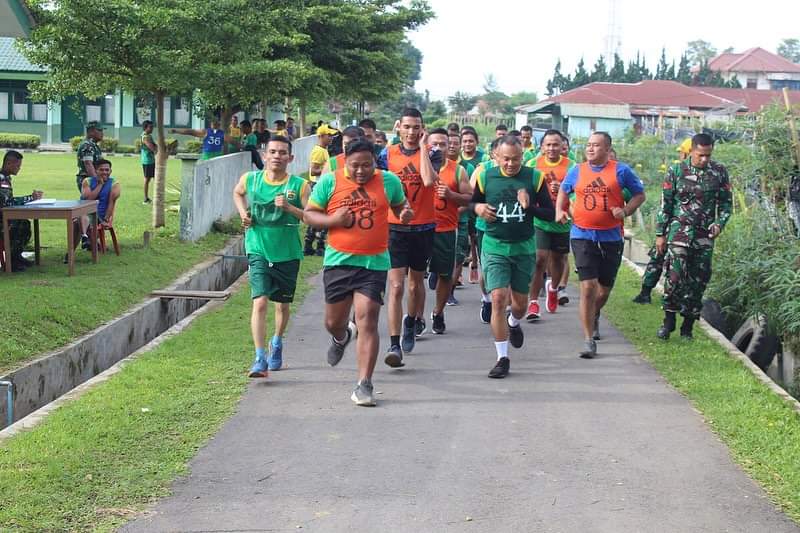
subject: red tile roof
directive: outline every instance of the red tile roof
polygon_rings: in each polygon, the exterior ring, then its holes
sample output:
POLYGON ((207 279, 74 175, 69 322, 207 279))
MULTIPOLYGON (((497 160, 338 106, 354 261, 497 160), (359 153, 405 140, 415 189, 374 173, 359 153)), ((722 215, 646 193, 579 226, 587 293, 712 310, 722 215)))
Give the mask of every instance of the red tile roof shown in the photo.
POLYGON ((739 54, 733 53, 724 53, 717 56, 709 62, 709 66, 712 70, 724 72, 754 72, 777 73, 800 73, 800 66, 781 56, 770 52, 759 47, 756 47, 739 54))
MULTIPOLYGON (((711 87, 700 87, 699 89, 705 92, 743 105, 748 111, 753 112, 759 111, 764 107, 772 103, 783 103, 783 98, 782 91, 774 90, 740 89, 721 88, 711 87)), ((789 100, 792 105, 800 105, 800 91, 789 91, 789 100)))

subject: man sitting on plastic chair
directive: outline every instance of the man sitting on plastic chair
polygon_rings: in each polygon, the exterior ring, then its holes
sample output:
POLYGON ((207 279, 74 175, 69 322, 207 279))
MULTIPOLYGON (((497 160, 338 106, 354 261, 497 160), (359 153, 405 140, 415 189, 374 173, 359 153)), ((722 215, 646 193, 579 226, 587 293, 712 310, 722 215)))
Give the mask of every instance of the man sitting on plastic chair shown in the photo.
POLYGON ((106 229, 113 230, 113 225, 116 203, 120 195, 121 188, 111 175, 111 162, 102 158, 95 166, 97 177, 91 177, 84 179, 82 186, 82 191, 81 198, 84 200, 98 200, 97 221, 97 229, 99 233, 106 229))

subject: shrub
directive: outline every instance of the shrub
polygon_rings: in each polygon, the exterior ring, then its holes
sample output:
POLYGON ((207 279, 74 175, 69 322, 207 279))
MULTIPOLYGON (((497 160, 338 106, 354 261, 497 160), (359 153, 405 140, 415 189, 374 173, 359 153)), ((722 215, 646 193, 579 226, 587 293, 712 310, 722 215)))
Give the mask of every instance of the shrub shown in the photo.
POLYGON ((202 149, 202 141, 198 140, 188 140, 183 150, 183 151, 187 153, 200 153, 202 149))
POLYGON ((117 139, 109 138, 103 138, 99 144, 100 149, 105 153, 111 153, 116 152, 117 147, 119 143, 117 139))
MULTIPOLYGON (((172 138, 165 138, 165 142, 168 148, 168 155, 176 155, 178 151, 178 144, 176 139, 172 138)), ((134 143, 135 151, 140 153, 141 147, 141 139, 136 139, 134 143)))
POLYGON ((116 153, 121 154, 132 154, 137 153, 140 151, 133 145, 118 145, 116 149, 116 153))
POLYGON ((7 148, 24 148, 35 149, 40 145, 41 139, 39 135, 10 133, 0 133, 0 146, 7 148))
POLYGON ((69 142, 71 146, 73 151, 77 151, 77 148, 84 138, 85 137, 79 136, 73 136, 75 137, 71 137, 69 142))

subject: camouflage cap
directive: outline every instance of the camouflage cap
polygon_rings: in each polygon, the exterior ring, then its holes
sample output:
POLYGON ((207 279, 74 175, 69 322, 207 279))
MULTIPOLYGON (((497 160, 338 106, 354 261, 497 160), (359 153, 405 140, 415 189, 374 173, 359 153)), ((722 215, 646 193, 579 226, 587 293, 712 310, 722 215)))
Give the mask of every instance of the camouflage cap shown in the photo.
POLYGON ((91 129, 103 130, 104 129, 99 121, 91 121, 86 124, 86 129, 87 131, 91 129))

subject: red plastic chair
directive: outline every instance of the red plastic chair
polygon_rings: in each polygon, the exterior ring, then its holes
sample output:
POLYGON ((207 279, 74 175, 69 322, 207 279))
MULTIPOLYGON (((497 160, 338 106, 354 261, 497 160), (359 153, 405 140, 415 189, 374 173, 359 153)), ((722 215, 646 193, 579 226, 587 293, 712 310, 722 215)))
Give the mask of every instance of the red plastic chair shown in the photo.
POLYGON ((99 237, 99 246, 98 251, 101 253, 105 253, 107 249, 106 242, 105 232, 108 231, 110 235, 115 253, 118 257, 120 254, 120 249, 115 231, 113 226, 103 223, 94 226, 95 234, 95 238, 99 237))

